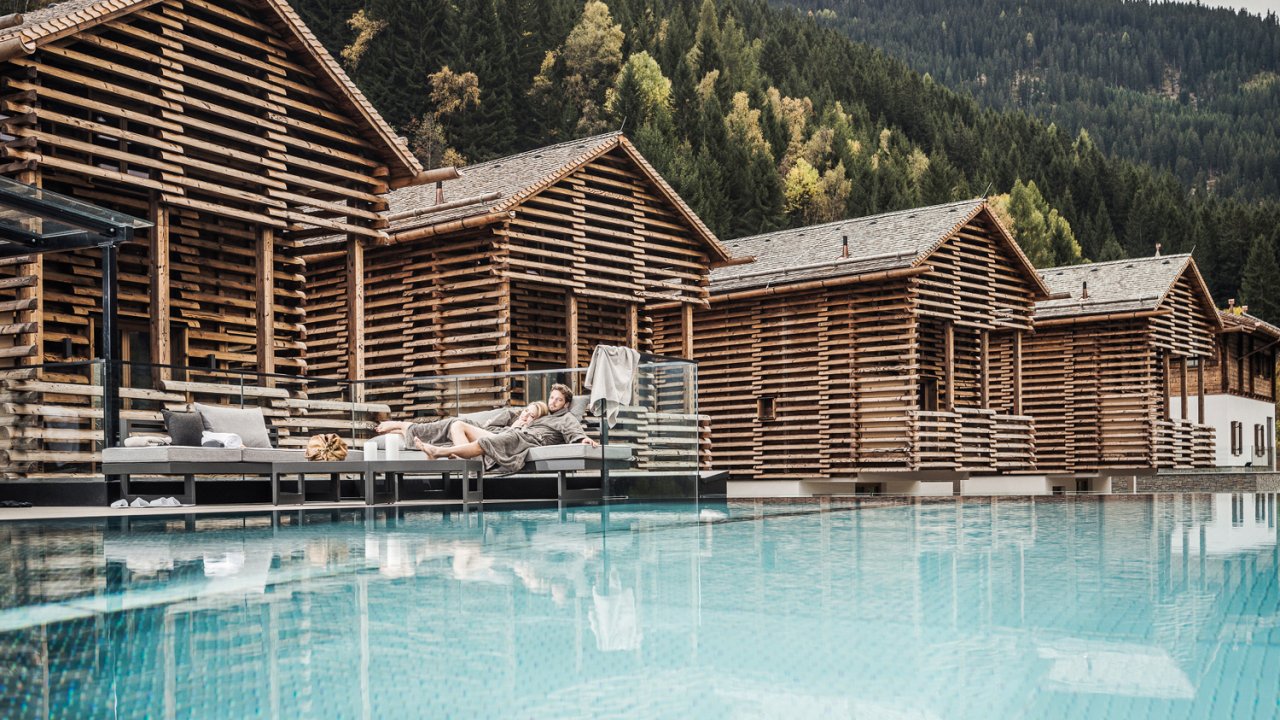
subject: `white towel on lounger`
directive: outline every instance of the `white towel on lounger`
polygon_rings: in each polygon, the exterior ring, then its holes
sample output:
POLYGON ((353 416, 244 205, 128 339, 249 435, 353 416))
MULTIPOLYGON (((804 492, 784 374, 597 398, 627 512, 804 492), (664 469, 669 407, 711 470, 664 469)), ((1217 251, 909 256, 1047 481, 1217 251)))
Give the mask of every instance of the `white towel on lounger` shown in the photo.
POLYGON ((150 447, 167 446, 172 444, 171 438, 166 435, 133 435, 124 439, 124 447, 136 448, 145 447, 150 447))
POLYGON ((204 445, 212 441, 221 442, 223 447, 230 449, 235 449, 244 447, 243 440, 241 436, 235 433, 221 433, 206 431, 202 431, 201 444, 204 445))

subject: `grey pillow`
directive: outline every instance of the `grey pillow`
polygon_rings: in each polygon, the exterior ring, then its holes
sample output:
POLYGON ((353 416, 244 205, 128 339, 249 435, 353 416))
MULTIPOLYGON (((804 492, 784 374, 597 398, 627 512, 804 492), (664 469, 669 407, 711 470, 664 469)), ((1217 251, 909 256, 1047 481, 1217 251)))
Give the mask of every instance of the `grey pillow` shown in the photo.
POLYGON ((161 409, 167 433, 170 437, 173 445, 178 446, 200 446, 204 428, 203 421, 200 414, 196 412, 178 412, 161 409))
POLYGON ((589 408, 590 396, 583 394, 581 395, 576 395, 570 403, 569 412, 577 417, 581 420, 585 417, 589 408))
POLYGON ((241 436, 245 448, 272 448, 270 438, 261 408, 235 408, 227 406, 218 406, 196 403, 195 407, 203 422, 203 430, 222 433, 234 433, 241 436))
POLYGON ((460 415, 459 419, 477 427, 483 428, 488 426, 493 422, 501 418, 508 413, 508 408, 497 408, 490 410, 471 413, 460 415))

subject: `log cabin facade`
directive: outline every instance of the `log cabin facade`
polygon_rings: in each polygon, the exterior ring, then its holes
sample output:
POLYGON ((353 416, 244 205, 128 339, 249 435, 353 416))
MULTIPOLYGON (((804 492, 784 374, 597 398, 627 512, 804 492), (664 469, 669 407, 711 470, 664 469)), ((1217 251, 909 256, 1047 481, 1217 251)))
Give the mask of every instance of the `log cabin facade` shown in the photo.
MULTIPOLYGON (((1218 467, 1249 467, 1260 470, 1275 470, 1275 427, 1277 395, 1276 373, 1277 347, 1280 342, 1280 328, 1238 309, 1230 307, 1220 313, 1224 330, 1217 335, 1214 355, 1207 363, 1203 375, 1204 392, 1198 388, 1199 372, 1187 378, 1190 417, 1198 420, 1201 402, 1204 407, 1204 423, 1214 428, 1214 465, 1218 467)), ((1181 374, 1174 373, 1171 400, 1175 417, 1183 417, 1180 402, 1182 383, 1181 374)))
POLYGON ((696 314, 701 410, 710 416, 714 466, 731 472, 731 493, 807 494, 813 481, 856 481, 880 483, 888 492, 911 491, 905 484, 927 479, 953 481, 968 477, 1034 469, 1034 425, 1022 409, 1021 348, 1032 326, 1033 303, 1050 295, 1029 262, 983 201, 972 200, 777 232, 726 242, 731 253, 755 261, 713 271, 710 309, 696 314))
MULTIPOLYGON (((586 367, 596 344, 624 345, 644 352, 687 357, 693 352, 693 311, 707 304, 710 267, 729 261, 729 254, 714 235, 621 133, 612 133, 542 148, 467 167, 444 191, 425 185, 391 193, 389 238, 363 246, 359 308, 351 305, 349 257, 322 240, 308 247, 308 317, 315 322, 307 347, 309 371, 323 375, 341 371, 350 353, 349 328, 357 325, 364 344, 358 351, 366 401, 388 404, 398 416, 428 417, 542 398, 545 382, 534 388, 520 375, 418 384, 401 380, 586 367)), ((692 394, 684 414, 693 415, 692 394)))
POLYGON ((1035 333, 1026 343, 1026 412, 1036 419, 1038 471, 1077 477, 1129 475, 1213 465, 1214 433, 1202 414, 1191 415, 1189 388, 1204 387, 1202 376, 1214 354, 1215 336, 1223 326, 1208 290, 1190 254, 1183 254, 1054 268, 1040 271, 1056 298, 1036 304, 1035 333))
MULTIPOLYGON (((385 237, 384 194, 394 188, 449 175, 427 173, 284 0, 73 0, 0 21, 0 174, 153 222, 119 254, 121 345, 125 362, 300 374, 305 368, 304 265, 296 248, 305 238, 338 233, 347 247, 385 237)), ((0 372, 4 373, 5 401, 0 407, 0 474, 11 478, 92 474, 102 436, 91 367, 49 365, 97 358, 101 317, 101 260, 95 253, 76 252, 13 258, 0 267, 0 372)), ((146 409, 125 410, 134 419, 159 417, 158 407, 191 398, 160 383, 176 381, 170 371, 126 371, 125 394, 146 409)))

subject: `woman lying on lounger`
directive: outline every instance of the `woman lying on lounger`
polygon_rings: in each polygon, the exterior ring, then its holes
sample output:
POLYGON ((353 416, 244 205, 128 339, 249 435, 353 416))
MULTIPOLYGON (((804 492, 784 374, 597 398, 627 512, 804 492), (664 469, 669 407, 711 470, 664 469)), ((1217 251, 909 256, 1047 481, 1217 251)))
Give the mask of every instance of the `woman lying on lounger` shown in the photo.
MULTIPOLYGON (((482 437, 488 437, 513 431, 526 427, 536 420, 550 414, 549 404, 539 401, 535 401, 524 408, 512 423, 506 427, 490 429, 483 428, 461 420, 456 421, 450 425, 448 431, 451 444, 455 447, 478 441, 482 437)), ((417 444, 421 445, 426 444, 419 438, 415 438, 417 444)), ((444 451, 452 448, 443 448, 444 451)))
POLYGON ((423 442, 420 438, 415 438, 415 444, 431 459, 453 456, 466 459, 483 457, 487 466, 507 473, 516 471, 523 467, 528 451, 535 447, 566 443, 599 444, 584 435, 579 419, 567 410, 574 394, 566 385, 558 384, 552 386, 547 404, 549 413, 532 420, 526 425, 494 433, 456 421, 450 429, 451 438, 455 441, 455 447, 440 447, 423 442), (454 437, 454 427, 465 426, 457 431, 458 437, 454 437), (463 438, 466 442, 458 443, 463 438))

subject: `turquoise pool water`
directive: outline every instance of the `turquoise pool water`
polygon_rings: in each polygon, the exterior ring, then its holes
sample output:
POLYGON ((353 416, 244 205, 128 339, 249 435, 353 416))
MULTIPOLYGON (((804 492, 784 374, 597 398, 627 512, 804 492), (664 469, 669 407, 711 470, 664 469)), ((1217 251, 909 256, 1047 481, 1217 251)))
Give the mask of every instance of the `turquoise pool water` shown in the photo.
POLYGON ((724 718, 1268 718, 1280 716, 1280 547, 1274 494, 944 501, 878 507, 806 504, 618 505, 600 508, 486 510, 482 514, 424 509, 324 511, 209 517, 0 524, 0 717, 231 718, 265 717, 724 718))

